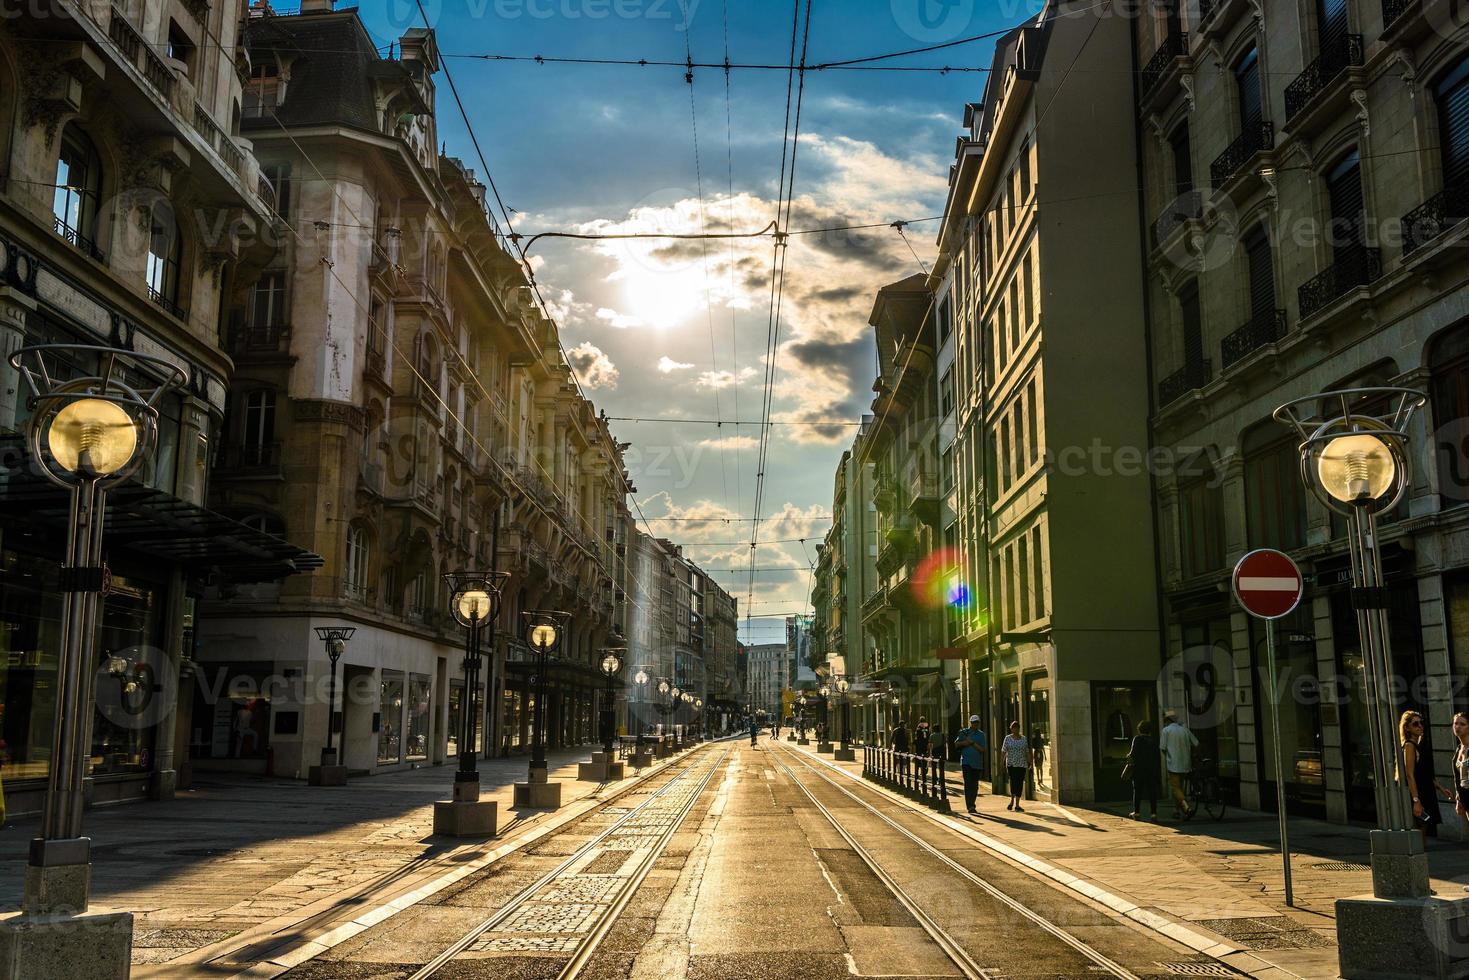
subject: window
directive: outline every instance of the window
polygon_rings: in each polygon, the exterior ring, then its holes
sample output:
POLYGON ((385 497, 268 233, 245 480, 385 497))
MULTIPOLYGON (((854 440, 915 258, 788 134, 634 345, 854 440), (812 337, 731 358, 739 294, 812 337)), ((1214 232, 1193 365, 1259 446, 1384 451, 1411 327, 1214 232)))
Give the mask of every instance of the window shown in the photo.
POLYGON ((1207 473, 1180 484, 1178 494, 1178 522, 1180 550, 1180 572, 1185 579, 1217 570, 1224 562, 1224 539, 1222 493, 1209 466, 1207 473))
POLYGON ((1035 317, 1034 274, 1031 254, 1027 251, 1022 264, 1022 284, 1021 291, 1022 326, 1026 331, 1033 325, 1035 317))
POLYGON ((1031 586, 1030 567, 1028 551, 1028 539, 1026 535, 1022 535, 1018 541, 1018 578, 1017 582, 1020 614, 1018 624, 1025 624, 1031 622, 1031 586))
POLYGON ((360 601, 366 598, 368 593, 369 543, 367 531, 361 525, 353 524, 347 529, 346 548, 346 561, 344 581, 346 596, 360 601))
POLYGON ((952 318, 949 300, 945 297, 940 299, 937 304, 936 314, 940 343, 946 340, 952 331, 952 318))
POLYGON ((1264 317, 1274 317, 1276 306, 1275 283, 1271 248, 1268 236, 1263 225, 1258 225, 1246 236, 1244 243, 1249 293, 1250 319, 1254 321, 1264 317))
POLYGON ((249 117, 262 117, 271 115, 279 103, 280 86, 279 67, 273 60, 266 60, 252 67, 251 73, 244 92, 244 116, 249 117))
POLYGON ((1258 126, 1263 119, 1258 52, 1253 46, 1236 65, 1234 72, 1242 131, 1258 126))
POLYGON ((1035 617, 1040 620, 1047 615, 1045 591, 1044 554, 1042 546, 1042 530, 1039 524, 1031 530, 1033 564, 1035 617))
POLYGON ((1020 153, 1020 180, 1022 201, 1030 198, 1032 185, 1031 180, 1031 164, 1030 160, 1031 152, 1030 144, 1027 142, 1022 145, 1020 153))
POLYGON ((181 244, 179 228, 170 209, 157 205, 151 211, 149 248, 145 270, 146 283, 150 299, 177 317, 183 318, 186 314, 178 307, 181 244))
POLYGON ((243 461, 246 465, 261 466, 273 461, 274 424, 276 411, 276 395, 273 389, 255 389, 246 395, 241 443, 243 461))
POLYGON ((1461 325, 1437 337, 1430 347, 1429 364, 1432 375, 1431 387, 1435 432, 1435 458, 1438 477, 1441 509, 1460 506, 1469 501, 1469 325, 1461 325))
POLYGON ((170 20, 167 40, 166 57, 183 65, 187 76, 192 78, 194 74, 194 63, 196 46, 191 38, 176 21, 170 20))
POLYGON ((1190 281, 1179 290, 1180 320, 1181 318, 1184 364, 1188 366, 1200 365, 1203 361, 1203 342, 1199 291, 1197 281, 1190 281))
POLYGON ((1183 122, 1169 135, 1169 143, 1173 168, 1173 194, 1175 198, 1191 193, 1193 186, 1189 128, 1187 122, 1183 122))
MULTIPOLYGON (((1246 512, 1249 548, 1270 547, 1287 550, 1302 547, 1306 542, 1306 491, 1299 472, 1299 456, 1296 443, 1289 438, 1253 448, 1248 436, 1245 441, 1244 477, 1246 498, 1246 512)), ((1270 425, 1265 437, 1273 436, 1277 427, 1270 425)))
POLYGON ((945 495, 954 489, 955 479, 954 450, 952 445, 943 449, 941 460, 941 485, 945 495))
POLYGON ((263 167, 261 173, 272 189, 275 199, 275 212, 283 218, 289 218, 291 201, 291 166, 287 164, 277 164, 263 167))
POLYGON ((1361 252, 1365 246, 1365 203, 1361 181, 1359 152, 1353 149, 1328 173, 1327 186, 1330 208, 1329 242, 1332 247, 1335 261, 1339 262, 1361 252))
POLYGON ((955 407, 955 390, 952 366, 944 372, 940 382, 940 415, 945 416, 951 415, 955 407))
POLYGON ((102 171, 100 158, 90 139, 75 124, 68 124, 63 131, 53 194, 53 211, 55 230, 71 244, 100 260, 102 256, 96 244, 102 171))
POLYGON ((1347 0, 1317 0, 1318 33, 1321 53, 1333 50, 1338 46, 1345 43, 1349 28, 1348 23, 1347 0))
POLYGON ((1039 453, 1039 441, 1037 411, 1037 398, 1036 383, 1033 378, 1028 385, 1026 391, 1027 411, 1026 415, 1028 424, 1027 443, 1029 451, 1029 462, 1032 466, 1038 461, 1039 453))
POLYGON ((272 270, 263 273, 252 289, 250 308, 250 328, 254 334, 273 335, 284 327, 285 293, 285 270, 272 270))
POLYGON ((1000 456, 1001 476, 1000 483, 1002 489, 1008 489, 1012 481, 1011 475, 1012 451, 1011 420, 1008 414, 1001 421, 1001 445, 1000 456))
MULTIPOLYGON (((1443 183, 1445 187, 1456 187, 1469 183, 1469 59, 1464 59, 1439 82, 1434 88, 1439 124, 1439 140, 1444 171, 1443 183)), ((1463 217, 1459 214, 1451 217, 1463 217)))

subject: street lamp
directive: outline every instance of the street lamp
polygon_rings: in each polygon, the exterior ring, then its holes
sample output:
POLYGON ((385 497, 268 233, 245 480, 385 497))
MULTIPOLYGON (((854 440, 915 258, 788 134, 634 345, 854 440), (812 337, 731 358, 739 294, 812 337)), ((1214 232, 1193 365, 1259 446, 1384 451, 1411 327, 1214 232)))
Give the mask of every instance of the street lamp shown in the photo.
POLYGON ((626 648, 608 648, 601 662, 601 669, 607 679, 606 695, 601 714, 601 723, 603 738, 603 746, 607 761, 611 761, 614 748, 615 730, 614 681, 622 666, 622 661, 618 654, 626 655, 626 648))
MULTIPOLYGON (((1393 715, 1390 638, 1376 517, 1398 505, 1410 481, 1407 428, 1413 414, 1426 403, 1426 395, 1408 388, 1378 387, 1328 392, 1290 401, 1274 411, 1274 419, 1294 427, 1301 440, 1299 446, 1301 475, 1307 487, 1325 506, 1348 519, 1348 539, 1352 578, 1351 599, 1356 611, 1363 658, 1364 690, 1371 736, 1379 830, 1371 835, 1374 892, 1379 898, 1428 896, 1429 892, 1426 857, 1420 835, 1413 828, 1406 779, 1398 784, 1394 773, 1403 771, 1403 759, 1393 715), (1352 407, 1366 402, 1387 408, 1380 414, 1370 414, 1352 407)), ((1433 787, 1419 789, 1431 798, 1433 787)), ((1344 927, 1339 917, 1339 938, 1344 927)))
POLYGON ((525 638, 536 654, 535 699, 532 757, 529 766, 529 782, 546 782, 546 765, 544 732, 546 712, 545 702, 547 674, 547 658, 560 644, 570 614, 564 612, 548 610, 531 610, 523 613, 525 621, 525 638))
MULTIPOLYGON (((321 752, 320 765, 322 770, 338 765, 338 754, 334 746, 335 717, 336 707, 335 680, 338 663, 345 651, 347 643, 355 633, 355 627, 329 627, 317 626, 314 630, 318 638, 323 642, 330 665, 329 679, 327 731, 325 745, 321 752)), ((319 779, 328 783, 325 773, 321 773, 319 779)))
POLYGON ((840 743, 842 751, 850 750, 850 736, 849 701, 848 697, 849 683, 844 677, 837 680, 836 687, 841 700, 842 712, 842 729, 840 743))
MULTIPOLYGON (((459 802, 476 802, 479 798, 479 779, 475 741, 482 709, 477 701, 481 664, 480 631, 487 626, 492 627, 499 614, 503 589, 510 576, 508 572, 459 571, 446 573, 444 577, 449 591, 449 607, 453 618, 466 629, 465 658, 463 662, 465 689, 453 800, 459 802)), ((489 686, 493 690, 493 658, 489 686)), ((493 657, 493 635, 491 639, 493 657)))
POLYGON ((83 787, 90 756, 90 717, 93 709, 92 670, 99 601, 108 575, 101 558, 106 491, 126 481, 152 455, 157 439, 158 402, 168 390, 188 384, 187 372, 162 358, 140 353, 85 345, 53 344, 20 348, 7 359, 26 382, 31 419, 27 430, 30 455, 48 481, 70 492, 70 508, 66 556, 61 568, 62 622, 56 694, 56 714, 40 837, 31 843, 22 907, 27 914, 77 914, 87 909, 90 873, 90 840, 82 836, 83 787), (70 378, 72 364, 99 363, 98 374, 70 378), (151 391, 122 375, 160 378, 151 391))

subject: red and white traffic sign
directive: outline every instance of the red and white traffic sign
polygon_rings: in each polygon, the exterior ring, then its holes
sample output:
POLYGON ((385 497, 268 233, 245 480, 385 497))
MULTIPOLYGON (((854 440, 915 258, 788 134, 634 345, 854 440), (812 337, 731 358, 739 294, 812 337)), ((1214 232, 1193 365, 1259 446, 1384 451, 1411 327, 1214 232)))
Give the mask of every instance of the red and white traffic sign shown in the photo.
POLYGON ((1243 556, 1234 569, 1232 584, 1234 594, 1244 609, 1250 614, 1262 619, 1279 619, 1294 610, 1302 598, 1304 585, 1302 574, 1293 560, 1285 553, 1272 549, 1257 549, 1243 556))

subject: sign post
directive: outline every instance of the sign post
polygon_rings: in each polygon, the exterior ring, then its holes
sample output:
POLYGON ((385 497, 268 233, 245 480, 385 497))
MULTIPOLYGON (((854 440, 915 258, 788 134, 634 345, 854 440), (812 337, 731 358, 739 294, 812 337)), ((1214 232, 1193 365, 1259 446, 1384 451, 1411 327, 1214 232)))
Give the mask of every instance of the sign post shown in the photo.
POLYGON ((1297 607, 1303 595, 1303 578, 1298 567, 1287 554, 1273 549, 1258 549, 1245 554, 1236 565, 1232 578, 1234 596, 1247 613, 1265 621, 1267 670, 1276 774, 1277 804, 1286 905, 1294 907, 1286 811, 1284 753, 1280 731, 1279 688, 1277 681, 1275 645, 1275 620, 1287 615, 1297 607))

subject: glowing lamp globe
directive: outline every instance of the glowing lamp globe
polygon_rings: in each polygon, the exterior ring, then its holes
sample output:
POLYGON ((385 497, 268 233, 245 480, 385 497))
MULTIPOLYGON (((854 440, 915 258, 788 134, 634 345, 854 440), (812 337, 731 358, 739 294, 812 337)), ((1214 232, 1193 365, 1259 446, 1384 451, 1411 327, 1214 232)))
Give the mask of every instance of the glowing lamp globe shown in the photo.
POLYGON ((493 614, 493 597, 484 589, 472 589, 457 596, 454 605, 455 617, 461 625, 468 627, 478 626, 486 622, 493 614))
POLYGON ((58 465, 69 472, 92 477, 104 477, 119 472, 131 462, 138 447, 138 425, 130 414, 115 402, 96 398, 83 398, 69 403, 59 410, 51 421, 46 434, 47 448, 58 465))
POLYGON ((603 658, 601 664, 601 668, 604 673, 608 675, 614 675, 620 670, 621 662, 617 656, 610 653, 603 658))
POLYGON ((1362 504, 1377 500, 1391 492, 1397 475, 1397 463, 1389 446, 1380 438, 1371 434, 1358 433, 1336 437, 1326 444, 1317 460, 1317 475, 1323 489, 1333 498, 1343 503, 1362 504))
POLYGON ((531 628, 529 638, 532 645, 542 649, 549 649, 555 646, 557 639, 557 631, 554 625, 547 623, 540 623, 531 628))

